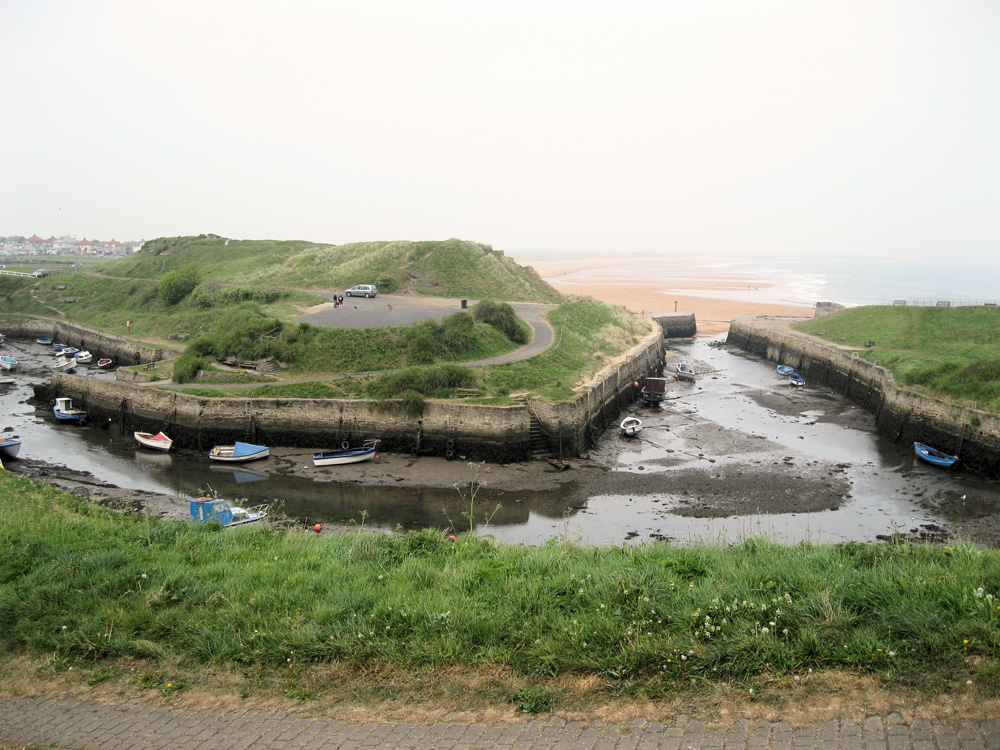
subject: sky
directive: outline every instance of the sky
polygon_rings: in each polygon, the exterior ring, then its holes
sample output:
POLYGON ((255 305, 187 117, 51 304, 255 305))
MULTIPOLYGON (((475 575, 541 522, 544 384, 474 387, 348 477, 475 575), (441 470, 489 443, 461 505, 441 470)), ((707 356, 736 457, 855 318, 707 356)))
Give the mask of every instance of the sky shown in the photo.
POLYGON ((129 240, 207 233, 242 239, 296 239, 327 243, 460 238, 489 244, 510 254, 680 254, 707 257, 994 257, 1000 237, 1000 6, 996 0, 816 0, 687 0, 480 0, 282 0, 0 0, 0 234, 129 240))

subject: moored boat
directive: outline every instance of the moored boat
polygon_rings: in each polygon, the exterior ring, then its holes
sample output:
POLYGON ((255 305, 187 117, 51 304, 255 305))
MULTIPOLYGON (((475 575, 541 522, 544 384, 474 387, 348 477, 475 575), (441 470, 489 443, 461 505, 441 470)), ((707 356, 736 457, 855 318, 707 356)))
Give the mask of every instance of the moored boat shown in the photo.
POLYGON ((11 371, 18 368, 19 364, 15 356, 8 355, 0 356, 0 365, 4 370, 11 371))
POLYGON ((49 337, 40 337, 35 339, 36 343, 47 345, 51 345, 53 343, 53 339, 49 337))
POLYGON ((630 437, 638 435, 642 430, 643 427, 642 422, 639 418, 632 416, 624 418, 620 424, 621 433, 623 436, 630 437))
POLYGON ((20 440, 6 438, 4 439, 0 439, 0 457, 7 459, 14 459, 17 457, 21 444, 20 440))
POLYGON ((920 442, 914 442, 914 447, 915 455, 919 458, 930 464, 940 468, 952 468, 959 460, 958 456, 948 454, 920 442))
POLYGON ((71 398, 65 397, 55 398, 55 404, 53 408, 54 415, 60 420, 81 423, 86 420, 87 416, 86 412, 73 407, 71 398))
POLYGON ((57 372, 69 372, 73 370, 78 363, 74 357, 69 357, 57 356, 54 363, 54 370, 57 372))
POLYGON ((162 451, 169 451, 172 445, 172 440, 162 432, 154 434, 143 432, 134 432, 134 437, 139 445, 150 449, 162 451))
POLYGON ((693 366, 688 363, 679 363, 675 369, 675 379, 688 382, 695 382, 696 378, 696 374, 693 368, 693 366))
POLYGON ((60 356, 70 357, 73 356, 81 350, 71 346, 62 346, 62 349, 57 349, 53 352, 57 357, 60 356))
POLYGON ((776 369, 779 375, 788 376, 794 373, 794 368, 786 365, 778 365, 776 369))
POLYGON ((804 386, 805 382, 803 377, 797 373, 794 372, 789 375, 789 383, 793 386, 804 386))
POLYGON ((113 363, 112 359, 108 358, 100 358, 97 363, 97 367, 101 369, 109 369, 113 363))
POLYGON ((93 358, 92 354, 88 351, 84 350, 78 352, 73 355, 79 364, 89 364, 93 358))
POLYGON ((317 452, 313 453, 313 460, 314 466, 322 466, 348 464, 370 460, 375 456, 375 446, 379 440, 372 439, 365 441, 361 447, 348 448, 317 452))
POLYGON ((235 442, 235 444, 230 446, 220 445, 214 447, 209 454, 209 460, 228 462, 245 462, 265 458, 269 456, 269 449, 263 446, 239 442, 235 442))
POLYGON ((221 498, 205 497, 190 501, 190 511, 193 519, 200 522, 216 521, 224 526, 234 526, 263 520, 268 514, 268 505, 264 504, 248 508, 236 506, 221 498))
POLYGON ((648 404, 659 404, 664 400, 666 389, 666 378, 647 377, 641 390, 641 396, 644 402, 648 404))

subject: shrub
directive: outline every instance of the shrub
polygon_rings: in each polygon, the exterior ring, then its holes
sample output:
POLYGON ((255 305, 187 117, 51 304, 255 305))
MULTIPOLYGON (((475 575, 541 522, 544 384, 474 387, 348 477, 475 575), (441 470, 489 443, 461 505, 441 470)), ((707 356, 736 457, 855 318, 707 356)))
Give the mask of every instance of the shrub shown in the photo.
POLYGON ((200 274, 200 263, 194 262, 185 266, 181 269, 167 272, 160 281, 157 287, 158 297, 165 305, 170 306, 177 304, 191 293, 197 286, 200 274))
POLYGON ((462 353, 468 350, 473 340, 475 333, 474 328, 475 324, 471 315, 466 312, 458 312, 449 316, 442 321, 440 332, 440 338, 445 347, 454 353, 462 353))
POLYGON ((399 289, 399 283, 395 278, 389 275, 383 275, 376 278, 375 285, 380 293, 392 294, 399 289))
POLYGON ((487 323, 503 333, 512 342, 522 344, 529 340, 529 335, 528 327, 520 321, 512 307, 506 303, 496 303, 489 300, 484 300, 473 306, 473 314, 476 320, 487 323))
POLYGON ((198 372, 204 368, 206 363, 204 358, 193 354, 189 348, 174 364, 172 378, 174 383, 183 383, 190 382, 196 379, 198 372))

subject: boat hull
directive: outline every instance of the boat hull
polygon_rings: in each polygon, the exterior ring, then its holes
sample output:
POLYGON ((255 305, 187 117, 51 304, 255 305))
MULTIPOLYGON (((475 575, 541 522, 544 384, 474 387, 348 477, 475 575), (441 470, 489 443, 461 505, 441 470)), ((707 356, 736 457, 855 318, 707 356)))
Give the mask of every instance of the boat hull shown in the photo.
POLYGON ((15 459, 19 452, 21 445, 21 441, 6 439, 4 440, 0 440, 0 457, 7 459, 15 459))
POLYGON ((621 434, 626 437, 632 437, 637 435, 642 431, 643 427, 641 420, 633 417, 630 417, 623 420, 620 424, 621 434))
POLYGON ((914 446, 915 455, 920 459, 933 466, 946 469, 954 467, 960 459, 956 456, 947 454, 932 447, 915 441, 914 446))
POLYGON ((343 449, 317 452, 313 454, 313 462, 314 466, 342 465, 367 461, 375 457, 375 451, 377 440, 368 440, 360 447, 352 448, 348 447, 343 449))
POLYGON ((134 432, 134 438, 140 446, 159 451, 169 451, 172 445, 172 440, 161 432, 154 435, 150 433, 134 432))
POLYGON ((242 463, 267 458, 269 455, 269 449, 264 446, 236 442, 233 446, 215 446, 209 454, 209 459, 215 461, 229 463, 242 463))

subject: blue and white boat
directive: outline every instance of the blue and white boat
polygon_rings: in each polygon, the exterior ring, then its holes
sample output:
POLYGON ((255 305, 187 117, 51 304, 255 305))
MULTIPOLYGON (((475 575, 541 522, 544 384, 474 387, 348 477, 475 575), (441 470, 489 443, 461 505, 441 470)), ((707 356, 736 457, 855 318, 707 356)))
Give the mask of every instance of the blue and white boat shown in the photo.
POLYGON ((54 414, 58 420, 70 422, 81 423, 87 419, 87 412, 74 408, 71 399, 66 397, 56 398, 53 410, 54 414))
POLYGON ((209 460, 227 462, 246 462, 265 458, 269 456, 269 449, 265 446, 256 445, 247 443, 235 442, 235 444, 230 446, 219 445, 214 447, 209 454, 209 460))
POLYGON ((17 360, 14 356, 4 355, 0 357, 0 365, 4 370, 11 371, 17 369, 19 365, 17 360))
POLYGON ((803 377, 797 373, 794 372, 789 375, 789 383, 793 386, 797 386, 799 387, 804 386, 805 382, 803 377))
POLYGON ((917 457, 934 466, 941 468, 952 468, 959 460, 958 456, 950 455, 925 444, 918 442, 914 442, 914 450, 917 457))
POLYGON ((53 343, 53 339, 50 337, 40 337, 35 339, 36 343, 47 345, 51 345, 53 343))
POLYGON ((14 459, 17 457, 21 444, 21 440, 7 439, 0 439, 0 457, 7 459, 14 459))
POLYGON ((786 365, 778 365, 776 369, 779 375, 785 376, 789 376, 794 372, 794 368, 786 365))
POLYGON ((262 504, 248 509, 233 505, 221 498, 205 497, 190 501, 190 510, 192 518, 196 521, 205 522, 216 521, 225 527, 240 525, 263 520, 268 514, 268 504, 262 504))
POLYGON ((360 462, 369 460, 375 456, 375 447, 378 441, 373 439, 365 441, 361 447, 350 447, 339 450, 332 450, 313 453, 313 460, 314 466, 322 466, 346 464, 360 462))

